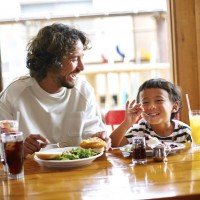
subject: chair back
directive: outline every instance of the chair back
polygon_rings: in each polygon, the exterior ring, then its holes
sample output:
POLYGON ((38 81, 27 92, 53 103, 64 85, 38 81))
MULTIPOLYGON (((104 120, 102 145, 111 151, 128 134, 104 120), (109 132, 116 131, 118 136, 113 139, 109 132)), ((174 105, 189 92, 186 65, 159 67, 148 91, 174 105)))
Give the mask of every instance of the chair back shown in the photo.
POLYGON ((125 118, 125 110, 112 110, 108 111, 105 115, 105 121, 106 125, 111 125, 112 130, 114 130, 114 125, 118 125, 122 123, 122 122, 125 118))
MULTIPOLYGON (((105 124, 107 125, 111 125, 112 131, 114 130, 114 126, 116 125, 120 125, 123 121, 125 118, 125 110, 109 110, 105 115, 105 124)), ((179 120, 180 117, 178 113, 175 119, 178 120, 179 120)), ((137 121, 136 123, 138 123, 138 121, 142 118, 140 117, 137 121)))

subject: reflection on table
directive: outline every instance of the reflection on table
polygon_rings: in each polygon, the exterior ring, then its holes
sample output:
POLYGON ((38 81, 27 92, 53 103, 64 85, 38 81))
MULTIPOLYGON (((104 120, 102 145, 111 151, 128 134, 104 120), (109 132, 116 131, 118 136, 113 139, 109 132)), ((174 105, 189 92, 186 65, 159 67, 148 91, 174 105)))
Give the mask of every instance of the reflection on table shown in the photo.
POLYGON ((168 156, 168 162, 166 163, 153 161, 152 157, 148 157, 148 161, 146 165, 140 165, 132 166, 131 157, 124 157, 119 149, 115 149, 106 153, 94 161, 90 165, 74 168, 49 168, 41 166, 31 158, 25 160, 25 176, 24 180, 18 181, 16 180, 8 181, 4 173, 1 164, 0 171, 0 177, 2 186, 0 190, 0 199, 39 199, 102 199, 138 199, 199 199, 200 195, 200 151, 196 151, 189 147, 185 147, 187 148, 180 150, 174 154, 168 156))

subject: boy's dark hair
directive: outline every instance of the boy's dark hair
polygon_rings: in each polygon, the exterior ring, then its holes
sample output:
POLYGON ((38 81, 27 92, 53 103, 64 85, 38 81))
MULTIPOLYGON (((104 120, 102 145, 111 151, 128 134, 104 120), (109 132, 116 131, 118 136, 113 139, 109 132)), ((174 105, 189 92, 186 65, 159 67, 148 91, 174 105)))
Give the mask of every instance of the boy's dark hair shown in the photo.
POLYGON ((70 55, 70 53, 73 53, 76 44, 79 39, 82 42, 84 50, 89 49, 89 40, 84 33, 79 30, 63 24, 59 23, 55 23, 44 27, 38 32, 37 36, 30 41, 27 46, 27 52, 28 50, 27 57, 26 66, 30 71, 30 76, 35 78, 38 82, 45 78, 49 70, 56 71, 60 70, 61 65, 62 67, 61 61, 63 56, 70 55))
POLYGON ((182 108, 182 96, 180 87, 179 87, 168 81, 164 79, 158 78, 154 79, 151 79, 144 82, 139 88, 137 95, 137 103, 141 102, 139 97, 140 93, 141 92, 145 89, 155 88, 159 88, 164 90, 168 92, 169 96, 169 97, 173 103, 178 102, 179 106, 178 111, 176 113, 172 113, 171 115, 171 119, 174 119, 180 111, 182 108))

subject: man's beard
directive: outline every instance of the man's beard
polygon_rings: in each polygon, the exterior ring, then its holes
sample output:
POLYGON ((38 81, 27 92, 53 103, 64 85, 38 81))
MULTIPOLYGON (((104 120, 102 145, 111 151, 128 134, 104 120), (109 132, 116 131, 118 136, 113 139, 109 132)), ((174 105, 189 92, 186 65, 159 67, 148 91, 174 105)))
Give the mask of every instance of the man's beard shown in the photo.
POLYGON ((62 87, 66 87, 68 89, 72 89, 73 88, 75 84, 71 84, 66 82, 66 80, 62 80, 64 79, 60 80, 60 84, 62 87))
POLYGON ((57 79, 56 77, 57 81, 56 81, 59 87, 64 87, 68 89, 72 89, 74 87, 75 83, 76 82, 67 82, 67 80, 65 76, 62 76, 57 74, 57 79))
MULTIPOLYGON (((68 89, 70 89, 74 88, 75 84, 75 81, 77 80, 75 80, 71 82, 67 82, 66 76, 63 76, 58 73, 60 72, 54 72, 56 73, 56 77, 55 78, 57 83, 59 87, 64 87, 68 89)), ((76 70, 76 73, 79 73, 80 71, 81 70, 76 70)))

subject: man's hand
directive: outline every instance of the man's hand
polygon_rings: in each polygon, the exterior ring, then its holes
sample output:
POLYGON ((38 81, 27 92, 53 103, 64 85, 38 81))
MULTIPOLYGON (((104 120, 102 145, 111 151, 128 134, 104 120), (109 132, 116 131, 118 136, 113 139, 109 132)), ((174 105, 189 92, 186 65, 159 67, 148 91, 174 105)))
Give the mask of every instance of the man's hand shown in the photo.
POLYGON ((96 137, 94 136, 101 138, 103 140, 107 143, 106 150, 107 152, 110 148, 111 150, 111 139, 108 135, 107 132, 99 132, 95 134, 91 137, 96 137))
POLYGON ((24 158, 25 156, 25 159, 28 154, 32 154, 38 151, 42 148, 46 146, 49 143, 48 140, 39 134, 32 134, 26 138, 24 142, 24 158))

